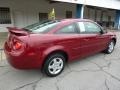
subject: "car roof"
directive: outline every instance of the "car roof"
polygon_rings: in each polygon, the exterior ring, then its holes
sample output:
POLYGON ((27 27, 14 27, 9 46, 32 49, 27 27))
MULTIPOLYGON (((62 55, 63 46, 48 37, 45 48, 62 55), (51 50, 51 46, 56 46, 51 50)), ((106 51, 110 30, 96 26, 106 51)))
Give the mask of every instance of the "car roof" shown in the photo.
POLYGON ((70 22, 83 21, 89 21, 93 22, 93 21, 88 19, 84 19, 78 18, 80 19, 62 19, 59 21, 64 22, 70 22))
POLYGON ((75 22, 82 21, 94 22, 94 21, 87 19, 83 19, 79 18, 77 19, 65 19, 57 20, 57 19, 54 21, 60 21, 60 24, 58 25, 63 26, 65 24, 70 24, 75 22))
MULTIPOLYGON (((61 26, 68 25, 75 22, 83 21, 84 22, 85 21, 90 22, 94 22, 94 21, 87 19, 82 19, 78 18, 80 19, 63 19, 59 20, 60 22, 59 26, 60 25, 61 26)), ((57 20, 56 19, 56 21, 57 21, 57 20)))

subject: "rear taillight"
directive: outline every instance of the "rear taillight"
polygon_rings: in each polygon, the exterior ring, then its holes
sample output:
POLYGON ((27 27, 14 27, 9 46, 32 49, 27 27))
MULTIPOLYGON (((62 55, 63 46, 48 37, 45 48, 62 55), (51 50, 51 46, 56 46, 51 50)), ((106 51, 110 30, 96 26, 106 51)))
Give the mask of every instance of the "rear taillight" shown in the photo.
POLYGON ((15 50, 18 50, 22 48, 22 43, 16 41, 13 46, 14 51, 15 50))
POLYGON ((14 39, 13 38, 13 43, 12 47, 13 45, 13 50, 18 50, 22 49, 24 45, 23 44, 20 40, 14 39))

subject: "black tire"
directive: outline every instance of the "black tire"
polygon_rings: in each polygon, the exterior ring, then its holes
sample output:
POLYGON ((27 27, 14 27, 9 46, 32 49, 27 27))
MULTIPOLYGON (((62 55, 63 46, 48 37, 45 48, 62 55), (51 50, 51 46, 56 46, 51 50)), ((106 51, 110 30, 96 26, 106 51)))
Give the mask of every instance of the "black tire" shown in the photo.
MULTIPOLYGON (((45 62, 43 67, 43 71, 46 75, 50 77, 54 77, 58 75, 64 70, 65 64, 65 58, 62 54, 56 53, 54 54, 52 54, 48 56, 45 62), (50 73, 52 72, 52 67, 50 70, 49 67, 52 62, 54 63, 54 60, 52 59, 56 59, 57 61, 57 57, 59 61, 59 58, 61 62, 62 62, 64 63, 60 66, 61 68, 61 70, 57 73, 52 74, 54 73, 50 73)), ((57 66, 53 65, 51 65, 55 67, 55 70, 57 66)), ((59 66, 58 65, 58 67, 59 67, 59 66)), ((53 70, 54 70, 54 69, 53 68, 53 70)), ((56 72, 57 72, 57 71, 56 70, 56 72)))
POLYGON ((104 53, 109 54, 110 54, 114 51, 115 41, 113 40, 111 40, 110 43, 109 43, 107 48, 106 49, 105 51, 104 49, 104 53), (110 44, 113 43, 113 48, 114 49, 110 50, 110 44))

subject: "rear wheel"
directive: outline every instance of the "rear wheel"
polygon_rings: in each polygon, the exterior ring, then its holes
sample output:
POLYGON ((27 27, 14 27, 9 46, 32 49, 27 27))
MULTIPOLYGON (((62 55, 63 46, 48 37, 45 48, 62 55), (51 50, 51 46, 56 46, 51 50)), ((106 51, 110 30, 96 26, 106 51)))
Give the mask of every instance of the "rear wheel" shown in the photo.
POLYGON ((109 44, 107 48, 104 52, 108 54, 112 53, 114 50, 115 43, 113 39, 109 44))
POLYGON ((54 77, 58 75, 63 71, 65 64, 65 57, 61 54, 57 53, 59 54, 53 54, 49 56, 48 57, 46 60, 46 62, 45 62, 43 70, 46 75, 52 77, 54 77))

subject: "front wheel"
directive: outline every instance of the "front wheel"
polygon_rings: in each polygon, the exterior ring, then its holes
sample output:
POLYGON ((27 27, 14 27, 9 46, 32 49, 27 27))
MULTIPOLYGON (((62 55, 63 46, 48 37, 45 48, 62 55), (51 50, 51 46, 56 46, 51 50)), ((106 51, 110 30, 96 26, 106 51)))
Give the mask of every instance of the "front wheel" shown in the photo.
POLYGON ((44 65, 44 66, 43 70, 45 74, 51 77, 54 77, 58 75, 63 71, 65 64, 65 57, 61 54, 53 54, 49 56, 48 57, 44 65))
POLYGON ((104 52, 108 54, 112 53, 114 50, 115 42, 112 40, 109 44, 107 48, 104 52))

